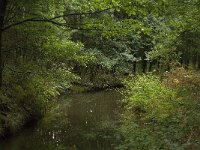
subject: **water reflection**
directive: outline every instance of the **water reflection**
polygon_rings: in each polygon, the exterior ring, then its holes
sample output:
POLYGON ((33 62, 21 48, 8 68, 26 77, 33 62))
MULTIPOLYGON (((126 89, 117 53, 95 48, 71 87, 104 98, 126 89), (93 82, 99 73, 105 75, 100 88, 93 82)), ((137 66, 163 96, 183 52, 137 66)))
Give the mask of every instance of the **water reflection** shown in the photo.
POLYGON ((59 107, 53 111, 53 113, 38 124, 38 126, 34 128, 27 129, 17 136, 10 139, 4 141, 0 143, 0 149, 5 150, 69 150, 112 150, 113 148, 111 142, 112 138, 110 137, 113 129, 118 118, 117 113, 119 109, 117 102, 121 99, 121 95, 117 92, 113 90, 101 91, 103 92, 80 94, 63 97, 60 101, 59 107), (71 103, 68 102, 71 101, 71 103))

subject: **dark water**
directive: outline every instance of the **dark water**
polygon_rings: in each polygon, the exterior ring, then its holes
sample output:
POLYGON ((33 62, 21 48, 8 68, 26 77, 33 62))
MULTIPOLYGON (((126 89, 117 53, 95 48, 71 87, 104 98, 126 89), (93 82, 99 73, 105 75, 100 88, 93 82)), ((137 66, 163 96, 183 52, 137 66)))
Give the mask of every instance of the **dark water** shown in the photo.
POLYGON ((65 96, 61 99, 57 108, 56 108, 35 126, 24 130, 17 135, 9 139, 0 142, 0 150, 110 150, 114 149, 112 144, 115 139, 114 136, 114 132, 119 115, 119 102, 122 97, 117 91, 113 90, 108 90, 100 92, 79 94, 69 96, 65 96))

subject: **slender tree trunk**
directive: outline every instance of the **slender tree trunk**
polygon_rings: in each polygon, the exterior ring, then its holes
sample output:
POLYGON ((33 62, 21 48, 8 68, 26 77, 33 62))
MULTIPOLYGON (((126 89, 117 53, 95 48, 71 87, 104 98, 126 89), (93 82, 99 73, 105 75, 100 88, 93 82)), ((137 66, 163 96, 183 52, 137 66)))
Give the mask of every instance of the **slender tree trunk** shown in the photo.
POLYGON ((0 30, 0 87, 2 87, 3 81, 3 66, 2 53, 2 33, 0 30))
POLYGON ((200 69, 200 53, 198 56, 198 69, 200 69))
POLYGON ((145 58, 143 58, 142 63, 142 72, 145 73, 146 73, 147 61, 146 62, 145 58))
POLYGON ((135 75, 136 73, 137 62, 135 62, 137 61, 133 62, 133 71, 135 75))
POLYGON ((197 55, 199 55, 195 52, 192 56, 192 64, 194 69, 196 69, 197 59, 197 55))
POLYGON ((159 70, 161 66, 160 65, 160 60, 158 58, 157 63, 157 69, 159 70))
POLYGON ((7 0, 0 0, 0 87, 2 87, 3 81, 3 70, 4 66, 3 64, 2 49, 2 37, 4 24, 4 20, 5 12, 6 12, 7 0))
POLYGON ((149 72, 153 71, 152 70, 153 64, 153 60, 152 63, 150 60, 149 62, 149 72))
POLYGON ((147 62, 145 59, 146 58, 145 54, 145 50, 144 52, 143 50, 141 58, 142 60, 141 59, 142 67, 142 72, 145 73, 146 72, 147 62))
POLYGON ((186 66, 187 70, 190 64, 190 57, 191 57, 189 53, 187 53, 186 64, 186 66))

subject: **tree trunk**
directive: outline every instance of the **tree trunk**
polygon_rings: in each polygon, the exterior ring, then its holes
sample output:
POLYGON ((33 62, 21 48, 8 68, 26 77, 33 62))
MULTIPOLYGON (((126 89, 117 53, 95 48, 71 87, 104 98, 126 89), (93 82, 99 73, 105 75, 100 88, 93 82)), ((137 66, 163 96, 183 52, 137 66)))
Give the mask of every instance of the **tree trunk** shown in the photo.
POLYGON ((192 64, 194 69, 196 69, 197 62, 197 58, 198 54, 195 52, 192 56, 192 64))
POLYGON ((137 69, 136 71, 137 63, 135 60, 133 63, 133 71, 135 75, 136 73, 137 69))
POLYGON ((152 70, 153 65, 153 61, 149 61, 149 72, 153 71, 152 70))
POLYGON ((145 52, 144 50, 142 53, 141 59, 143 60, 141 60, 142 66, 142 72, 145 73, 146 72, 147 62, 145 59, 146 59, 145 52))
POLYGON ((200 69, 200 54, 198 54, 198 69, 200 69))
POLYGON ((157 68, 159 71, 161 66, 160 65, 160 59, 158 59, 157 62, 157 68))
POLYGON ((4 24, 4 20, 5 12, 6 12, 7 0, 0 0, 0 87, 2 87, 3 81, 3 70, 4 66, 3 64, 2 49, 2 37, 4 24))
POLYGON ((0 30, 0 87, 2 87, 3 81, 3 66, 2 53, 2 33, 0 30))
POLYGON ((147 62, 144 57, 142 60, 142 72, 145 73, 146 73, 147 62))

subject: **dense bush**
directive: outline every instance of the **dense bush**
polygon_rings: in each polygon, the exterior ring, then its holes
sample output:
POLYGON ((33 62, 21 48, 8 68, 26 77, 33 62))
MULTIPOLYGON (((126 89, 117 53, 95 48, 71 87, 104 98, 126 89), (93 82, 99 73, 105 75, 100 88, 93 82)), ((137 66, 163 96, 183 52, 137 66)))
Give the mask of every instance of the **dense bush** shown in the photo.
POLYGON ((14 67, 12 67, 12 70, 7 68, 6 72, 7 78, 5 84, 1 91, 0 96, 0 135, 3 135, 5 131, 5 133, 12 133, 16 131, 20 128, 27 122, 41 117, 48 111, 55 100, 54 99, 63 91, 70 87, 72 81, 76 79, 76 76, 71 73, 64 68, 56 68, 49 70, 37 71, 37 74, 34 74, 31 69, 27 74, 25 71, 12 74, 14 67))
POLYGON ((159 77, 152 75, 146 75, 138 76, 133 79, 129 79, 124 83, 127 85, 124 94, 125 94, 124 107, 125 111, 123 117, 122 125, 119 130, 122 135, 124 139, 118 149, 170 149, 168 150, 177 149, 197 149, 200 144, 199 135, 199 131, 200 122, 198 118, 200 114, 199 96, 193 93, 199 93, 199 89, 194 90, 192 92, 191 88, 195 87, 200 84, 199 81, 200 77, 190 71, 182 70, 182 75, 187 75, 184 79, 180 76, 180 69, 167 73, 162 81, 159 77), (179 80, 184 80, 183 82, 179 80))
POLYGON ((125 101, 127 104, 126 106, 127 110, 134 112, 139 115, 144 119, 150 120, 153 119, 160 120, 158 119, 166 118, 170 114, 173 109, 173 100, 174 102, 176 98, 176 94, 174 91, 163 84, 158 77, 151 75, 141 75, 143 76, 138 76, 133 79, 133 81, 126 81, 126 85, 127 89, 126 93, 127 99, 126 97, 125 101))

